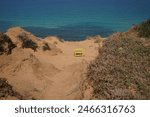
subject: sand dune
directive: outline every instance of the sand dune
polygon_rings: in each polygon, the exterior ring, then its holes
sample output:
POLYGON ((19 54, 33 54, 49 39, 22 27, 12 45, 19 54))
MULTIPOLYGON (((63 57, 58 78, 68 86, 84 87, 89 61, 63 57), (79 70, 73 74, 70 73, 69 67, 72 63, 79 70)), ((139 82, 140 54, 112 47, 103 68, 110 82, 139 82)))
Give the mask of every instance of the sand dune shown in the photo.
POLYGON ((42 40, 20 28, 12 28, 5 33, 9 36, 13 43, 17 45, 17 47, 13 49, 11 54, 7 55, 0 55, 0 77, 5 77, 12 86, 14 90, 18 92, 26 99, 82 99, 82 93, 81 86, 86 70, 87 65, 97 56, 98 52, 97 50, 101 43, 95 43, 95 39, 88 39, 83 41, 73 42, 61 41, 56 37, 48 37, 42 40), (22 48, 22 44, 18 38, 20 34, 23 36, 25 35, 27 39, 29 39, 36 43, 38 48, 36 52, 29 48, 22 48), (74 50, 78 48, 83 48, 85 51, 85 57, 74 57, 74 50), (45 43, 51 48, 44 52, 42 49, 45 43))

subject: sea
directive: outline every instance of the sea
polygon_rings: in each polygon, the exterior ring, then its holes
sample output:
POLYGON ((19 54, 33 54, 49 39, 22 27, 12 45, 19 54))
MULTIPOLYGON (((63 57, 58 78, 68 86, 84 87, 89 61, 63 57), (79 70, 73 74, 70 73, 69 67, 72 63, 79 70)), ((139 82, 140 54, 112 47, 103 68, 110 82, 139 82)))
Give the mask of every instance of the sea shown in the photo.
POLYGON ((137 24, 150 18, 150 0, 0 0, 0 32, 5 32, 9 28, 19 26, 39 37, 43 38, 50 35, 54 36, 58 36, 58 37, 68 41, 75 41, 82 40, 88 37, 88 36, 101 35, 102 37, 106 37, 110 35, 115 32, 121 32, 126 31, 132 26, 137 24))

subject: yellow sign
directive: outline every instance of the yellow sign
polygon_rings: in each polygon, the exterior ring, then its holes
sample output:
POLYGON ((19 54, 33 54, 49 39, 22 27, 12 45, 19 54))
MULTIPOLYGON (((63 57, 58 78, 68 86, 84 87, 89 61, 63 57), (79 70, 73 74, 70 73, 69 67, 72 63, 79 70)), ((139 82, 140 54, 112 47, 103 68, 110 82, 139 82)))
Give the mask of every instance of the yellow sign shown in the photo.
POLYGON ((75 49, 74 52, 74 56, 77 57, 81 57, 85 56, 85 52, 83 48, 77 48, 79 49, 75 49))

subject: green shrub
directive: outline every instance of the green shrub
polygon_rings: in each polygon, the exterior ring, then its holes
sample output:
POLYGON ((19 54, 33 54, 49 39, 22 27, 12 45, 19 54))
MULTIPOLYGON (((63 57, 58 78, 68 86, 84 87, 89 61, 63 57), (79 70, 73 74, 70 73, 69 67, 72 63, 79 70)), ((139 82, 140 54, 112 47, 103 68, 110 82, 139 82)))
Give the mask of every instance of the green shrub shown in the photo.
POLYGON ((140 37, 150 38, 150 19, 140 24, 138 28, 138 32, 140 37))
POLYGON ((0 99, 3 98, 4 99, 10 96, 16 97, 18 99, 23 99, 23 96, 18 93, 12 89, 14 88, 9 84, 8 85, 8 80, 7 82, 6 78, 0 78, 0 99))
POLYGON ((51 50, 48 44, 49 43, 45 43, 45 46, 44 44, 43 49, 44 51, 51 50))
POLYGON ((25 48, 30 48, 34 50, 35 52, 38 47, 36 43, 31 40, 26 40, 22 43, 22 47, 25 48))
POLYGON ((116 37, 112 37, 108 39, 104 42, 103 48, 100 48, 99 53, 99 54, 95 60, 88 66, 87 74, 87 78, 88 82, 93 88, 93 99, 146 99, 150 99, 150 76, 148 79, 149 73, 150 75, 150 42, 147 40, 143 41, 138 38, 133 38, 127 37, 122 35, 122 36, 118 38, 116 37), (149 44, 147 46, 143 43, 145 43, 149 44))
POLYGON ((23 33, 18 36, 18 37, 22 42, 22 48, 30 48, 35 51, 37 50, 38 46, 35 42, 30 39, 27 38, 26 34, 23 33))
POLYGON ((8 36, 2 33, 0 33, 0 55, 4 53, 11 54, 13 48, 14 49, 16 46, 11 40, 8 36))

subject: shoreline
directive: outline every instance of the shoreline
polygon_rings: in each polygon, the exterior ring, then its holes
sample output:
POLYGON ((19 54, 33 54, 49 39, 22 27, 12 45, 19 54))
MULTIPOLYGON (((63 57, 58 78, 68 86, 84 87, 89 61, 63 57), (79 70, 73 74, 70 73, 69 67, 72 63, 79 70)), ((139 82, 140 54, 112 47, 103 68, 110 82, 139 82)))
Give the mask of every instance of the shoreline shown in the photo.
POLYGON ((106 37, 107 37, 114 33, 116 31, 111 31, 111 30, 99 27, 82 27, 78 26, 80 27, 66 27, 52 28, 30 27, 24 27, 22 28, 30 32, 36 36, 42 38, 44 38, 50 36, 55 36, 66 41, 80 41, 84 40, 89 37, 94 37, 92 36, 100 35, 105 38, 106 37))
MULTIPOLYGON (((99 35, 105 38, 109 36, 115 32, 117 31, 113 31, 109 29, 98 26, 99 27, 95 26, 91 27, 87 26, 84 27, 80 26, 76 27, 78 26, 72 26, 70 27, 66 27, 52 28, 36 27, 20 27, 27 31, 32 33, 33 34, 37 37, 41 38, 45 38, 49 36, 55 36, 66 41, 80 41, 84 40, 89 37, 93 37, 94 36, 99 35)), ((0 32, 7 32, 8 29, 13 28, 15 27, 11 27, 9 28, 8 28, 0 32)), ((19 27, 21 26, 16 26, 19 27)))

